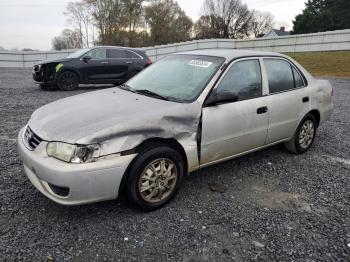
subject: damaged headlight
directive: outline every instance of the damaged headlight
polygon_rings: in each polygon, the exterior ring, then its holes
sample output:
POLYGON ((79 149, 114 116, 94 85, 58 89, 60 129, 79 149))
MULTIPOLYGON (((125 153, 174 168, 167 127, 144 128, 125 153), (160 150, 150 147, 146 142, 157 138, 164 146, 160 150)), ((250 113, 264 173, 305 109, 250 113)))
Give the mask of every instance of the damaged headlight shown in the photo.
POLYGON ((97 159, 100 155, 100 145, 74 145, 66 143, 60 142, 49 142, 47 146, 47 152, 48 156, 50 156, 66 162, 77 163, 82 163, 91 162, 97 159))

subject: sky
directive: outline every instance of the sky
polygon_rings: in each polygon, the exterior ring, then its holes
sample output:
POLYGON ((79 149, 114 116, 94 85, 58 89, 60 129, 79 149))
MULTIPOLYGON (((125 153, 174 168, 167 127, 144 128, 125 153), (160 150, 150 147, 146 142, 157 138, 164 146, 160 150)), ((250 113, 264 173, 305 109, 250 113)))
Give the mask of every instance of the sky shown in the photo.
MULTIPOLYGON (((9 49, 16 48, 20 49, 25 48, 29 48, 43 50, 51 50, 51 40, 56 36, 65 28, 69 27, 67 19, 63 13, 67 3, 75 0, 0 0, 0 46, 9 49)), ((247 4, 249 9, 253 9, 261 11, 268 11, 272 13, 279 24, 287 25, 287 29, 292 29, 292 21, 296 15, 300 13, 305 6, 305 0, 242 0, 247 4)), ((181 8, 195 21, 199 18, 202 5, 204 0, 177 0, 181 8)))

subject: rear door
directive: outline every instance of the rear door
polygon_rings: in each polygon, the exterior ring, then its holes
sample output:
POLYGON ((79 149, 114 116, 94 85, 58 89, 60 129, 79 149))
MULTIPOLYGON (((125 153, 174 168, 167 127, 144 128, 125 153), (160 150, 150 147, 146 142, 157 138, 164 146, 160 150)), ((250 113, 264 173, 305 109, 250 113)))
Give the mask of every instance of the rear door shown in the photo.
POLYGON ((268 80, 269 92, 269 114, 270 114, 268 135, 265 143, 268 144, 292 137, 298 125, 301 118, 309 111, 310 105, 310 99, 307 88, 305 88, 305 82, 299 70, 287 60, 280 58, 264 58, 263 60, 268 80))
POLYGON ((211 163, 263 146, 266 138, 268 127, 268 97, 264 96, 263 89, 263 82, 259 58, 252 58, 237 61, 233 63, 219 82, 217 87, 217 92, 228 90, 238 93, 238 101, 203 108, 202 117, 201 166, 211 163))
POLYGON ((112 49, 108 49, 108 66, 106 69, 106 74, 108 74, 109 78, 109 79, 118 80, 122 80, 126 79, 129 71, 129 67, 133 65, 133 61, 128 56, 128 54, 126 50, 114 48, 112 49))

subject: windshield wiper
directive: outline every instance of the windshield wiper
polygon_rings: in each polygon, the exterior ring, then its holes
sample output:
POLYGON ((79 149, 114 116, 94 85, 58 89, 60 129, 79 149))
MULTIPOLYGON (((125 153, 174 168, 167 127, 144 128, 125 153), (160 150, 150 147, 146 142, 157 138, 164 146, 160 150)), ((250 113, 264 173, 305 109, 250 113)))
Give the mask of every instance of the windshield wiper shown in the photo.
POLYGON ((130 85, 129 87, 128 85, 124 83, 124 84, 119 85, 118 87, 125 90, 131 91, 130 85))
POLYGON ((131 90, 134 92, 139 94, 143 94, 149 96, 157 98, 164 100, 169 101, 169 98, 166 97, 158 94, 149 90, 145 89, 140 89, 142 90, 131 90))

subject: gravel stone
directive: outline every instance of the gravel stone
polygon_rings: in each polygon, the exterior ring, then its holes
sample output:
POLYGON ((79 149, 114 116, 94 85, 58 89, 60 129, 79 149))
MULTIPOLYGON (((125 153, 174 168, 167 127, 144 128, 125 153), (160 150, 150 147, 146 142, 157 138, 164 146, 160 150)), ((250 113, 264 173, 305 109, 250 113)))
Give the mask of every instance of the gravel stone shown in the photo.
POLYGON ((20 128, 25 125, 34 110, 48 103, 62 98, 95 90, 96 87, 84 87, 73 92, 53 91, 44 91, 32 82, 30 70, 0 68, 0 200, 0 261, 196 261, 350 261, 350 110, 350 79, 330 79, 335 89, 334 95, 335 109, 331 120, 319 129, 313 147, 303 155, 292 155, 279 145, 195 172, 186 177, 179 193, 169 205, 157 211, 146 213, 134 209, 127 205, 124 200, 112 201, 82 206, 67 207, 56 204, 45 197, 33 187, 25 175, 16 150, 16 138, 20 128), (226 191, 220 194, 211 190, 207 185, 215 182, 225 185, 226 191), (252 243, 257 240, 262 242, 258 245, 252 243))

